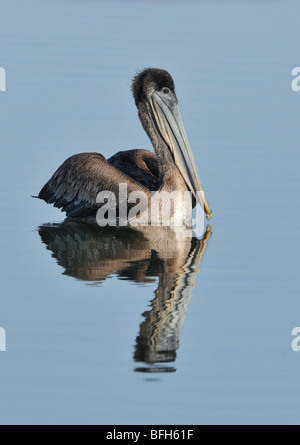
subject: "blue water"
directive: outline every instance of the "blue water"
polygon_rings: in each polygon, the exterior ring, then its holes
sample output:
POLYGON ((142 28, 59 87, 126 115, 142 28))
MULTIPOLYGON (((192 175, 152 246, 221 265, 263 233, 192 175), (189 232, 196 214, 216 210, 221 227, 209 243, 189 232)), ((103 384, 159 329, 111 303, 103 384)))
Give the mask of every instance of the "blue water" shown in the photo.
POLYGON ((0 65, 6 71, 6 92, 0 91, 1 203, 1 269, 0 326, 6 331, 5 351, 0 339, 0 424, 91 424, 137 424, 298 423, 300 353, 292 350, 292 328, 300 326, 299 233, 299 122, 300 92, 293 92, 291 70, 300 65, 299 1, 270 1, 132 2, 13 0, 1 3, 0 28, 0 65), (92 227, 61 225, 65 216, 57 209, 33 198, 59 165, 70 155, 84 151, 98 151, 108 157, 120 149, 152 148, 140 124, 129 87, 136 70, 151 66, 167 69, 174 78, 183 118, 208 199, 213 209, 212 236, 203 244, 199 242, 181 256, 162 251, 162 246, 118 232, 100 233, 92 227))

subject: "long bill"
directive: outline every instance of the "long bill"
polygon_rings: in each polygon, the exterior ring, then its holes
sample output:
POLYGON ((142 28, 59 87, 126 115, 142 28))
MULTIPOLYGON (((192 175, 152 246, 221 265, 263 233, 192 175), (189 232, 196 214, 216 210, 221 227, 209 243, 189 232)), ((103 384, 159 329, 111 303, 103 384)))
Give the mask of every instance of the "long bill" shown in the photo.
POLYGON ((168 95, 155 91, 152 95, 150 102, 155 119, 160 132, 166 143, 169 147, 173 155, 175 163, 185 182, 197 201, 203 208, 208 220, 212 218, 213 214, 206 197, 203 188, 190 145, 184 126, 176 96, 170 90, 168 95))

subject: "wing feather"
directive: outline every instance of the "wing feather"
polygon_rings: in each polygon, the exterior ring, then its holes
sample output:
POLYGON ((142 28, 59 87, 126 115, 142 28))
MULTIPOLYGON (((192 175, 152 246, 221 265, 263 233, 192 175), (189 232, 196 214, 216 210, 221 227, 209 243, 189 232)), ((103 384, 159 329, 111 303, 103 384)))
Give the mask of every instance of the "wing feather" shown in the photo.
MULTIPOLYGON (((108 161, 100 153, 81 153, 70 157, 61 165, 41 190, 38 197, 66 212, 67 216, 72 217, 77 217, 94 216, 99 206, 96 202, 97 195, 100 191, 107 190, 114 192, 118 197, 119 187, 119 183, 126 183, 128 187, 128 193, 137 190, 141 190, 149 194, 149 191, 153 188, 148 188, 147 184, 157 187, 157 180, 149 168, 147 164, 151 163, 152 168, 155 172, 155 166, 154 154, 150 152, 151 158, 148 155, 144 167, 144 177, 149 178, 141 181, 138 179, 143 178, 142 169, 142 164, 134 167, 134 158, 131 162, 131 167, 126 169, 126 165, 120 168, 121 163, 121 157, 127 152, 120 152, 123 154, 118 158, 116 154, 112 162, 108 161), (134 178, 134 168, 137 173, 134 178)), ((140 151, 138 150, 132 150, 131 152, 140 151)))

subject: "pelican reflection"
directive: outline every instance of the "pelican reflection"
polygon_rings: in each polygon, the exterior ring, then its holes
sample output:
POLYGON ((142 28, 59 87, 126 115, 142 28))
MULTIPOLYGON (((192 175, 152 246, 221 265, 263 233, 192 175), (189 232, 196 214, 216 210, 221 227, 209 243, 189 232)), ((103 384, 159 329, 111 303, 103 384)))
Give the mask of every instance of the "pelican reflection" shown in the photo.
POLYGON ((99 283, 112 275, 138 283, 144 283, 155 282, 158 277, 158 284, 154 298, 151 302, 150 309, 143 313, 144 320, 141 322, 135 345, 134 360, 140 364, 134 370, 140 372, 175 372, 175 367, 168 365, 175 361, 184 319, 191 297, 199 267, 206 249, 212 231, 209 225, 201 240, 195 237, 178 239, 172 230, 168 227, 163 228, 159 227, 157 231, 136 231, 126 227, 122 228, 115 228, 111 227, 101 228, 95 223, 67 220, 62 223, 43 225, 39 227, 39 233, 42 241, 52 253, 57 262, 64 270, 64 274, 89 282, 99 283))

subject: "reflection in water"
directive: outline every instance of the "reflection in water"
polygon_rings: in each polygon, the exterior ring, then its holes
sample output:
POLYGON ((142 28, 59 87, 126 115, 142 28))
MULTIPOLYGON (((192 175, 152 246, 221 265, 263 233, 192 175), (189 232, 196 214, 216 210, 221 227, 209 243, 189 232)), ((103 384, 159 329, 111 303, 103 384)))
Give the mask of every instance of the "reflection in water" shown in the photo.
POLYGON ((126 279, 138 283, 145 283, 154 282, 158 276, 158 285, 150 310, 144 313, 145 320, 141 323, 139 333, 136 339, 134 358, 135 362, 143 362, 147 366, 137 367, 134 371, 145 372, 174 372, 175 368, 164 364, 176 361, 176 351, 179 347, 179 342, 181 331, 197 273, 212 231, 209 225, 201 240, 194 237, 184 237, 180 238, 168 227, 152 227, 137 231, 129 228, 101 228, 95 223, 74 221, 66 219, 62 224, 42 225, 39 229, 39 233, 43 242, 52 253, 58 264, 64 268, 64 274, 87 281, 100 282, 115 273, 120 279, 126 279))

